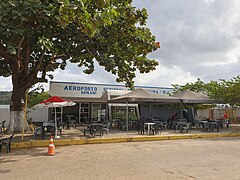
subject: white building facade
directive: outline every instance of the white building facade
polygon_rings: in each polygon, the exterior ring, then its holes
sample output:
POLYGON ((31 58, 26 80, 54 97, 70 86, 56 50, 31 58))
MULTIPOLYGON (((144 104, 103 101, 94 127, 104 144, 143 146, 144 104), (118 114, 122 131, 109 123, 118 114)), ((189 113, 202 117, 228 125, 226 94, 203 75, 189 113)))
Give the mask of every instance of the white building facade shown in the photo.
MULTIPOLYGON (((110 104, 106 100, 125 94, 131 90, 123 85, 101 84, 82 83, 70 82, 62 82, 50 81, 49 92, 51 96, 59 96, 68 100, 71 100, 77 103, 74 107, 64 107, 63 113, 63 117, 72 115, 74 116, 70 116, 74 118, 79 122, 89 122, 95 120, 99 120, 108 118, 111 119, 111 116, 114 116, 114 114, 121 114, 121 112, 125 110, 121 104, 118 108, 116 105, 110 104)), ((173 88, 160 87, 140 86, 135 86, 136 89, 141 88, 155 93, 164 94, 168 94, 172 92, 173 88)), ((138 110, 136 105, 132 105, 131 111, 139 115, 138 110)))

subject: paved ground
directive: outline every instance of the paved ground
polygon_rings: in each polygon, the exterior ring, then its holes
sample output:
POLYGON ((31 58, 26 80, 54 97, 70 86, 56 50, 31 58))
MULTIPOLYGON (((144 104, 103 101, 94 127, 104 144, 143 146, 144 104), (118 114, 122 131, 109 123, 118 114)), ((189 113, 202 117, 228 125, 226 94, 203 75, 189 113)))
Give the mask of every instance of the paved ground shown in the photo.
MULTIPOLYGON (((63 134, 61 135, 61 139, 80 139, 93 138, 88 135, 86 136, 83 135, 83 126, 79 126, 75 129, 71 128, 72 129, 65 129, 63 130, 63 134)), ((125 137, 142 137, 147 135, 139 135, 137 131, 120 131, 115 128, 113 129, 111 129, 109 134, 104 134, 102 137, 98 136, 94 137, 96 138, 100 138, 125 137)), ((219 133, 239 133, 240 131, 240 124, 232 124, 230 128, 227 129, 227 128, 222 129, 219 133)), ((164 129, 159 136, 170 135, 182 135, 187 133, 178 133, 180 132, 178 131, 175 132, 175 131, 171 129, 164 129)), ((190 132, 186 134, 203 134, 210 133, 210 134, 213 132, 202 132, 202 130, 200 129, 192 129, 191 132, 190 132)), ((19 134, 15 134, 14 139, 13 137, 13 142, 22 142, 22 135, 21 133, 19 134)), ((25 134, 24 141, 26 142, 30 140, 34 140, 33 133, 28 133, 30 134, 25 134)), ((49 134, 45 136, 48 141, 50 138, 50 134, 49 134)), ((35 139, 40 140, 41 140, 41 136, 40 135, 35 139)), ((214 133, 217 133, 215 130, 214 133)), ((7 136, 9 135, 4 135, 7 136)), ((0 136, 1 138, 1 134, 0 136)))
POLYGON ((0 154, 0 179, 80 179, 98 179, 130 180, 135 179, 139 180, 144 179, 222 179, 240 179, 240 137, 236 138, 208 139, 193 139, 173 141, 141 142, 110 144, 82 145, 74 146, 56 147, 55 156, 52 157, 46 156, 47 148, 23 149, 14 150, 9 154, 0 154))

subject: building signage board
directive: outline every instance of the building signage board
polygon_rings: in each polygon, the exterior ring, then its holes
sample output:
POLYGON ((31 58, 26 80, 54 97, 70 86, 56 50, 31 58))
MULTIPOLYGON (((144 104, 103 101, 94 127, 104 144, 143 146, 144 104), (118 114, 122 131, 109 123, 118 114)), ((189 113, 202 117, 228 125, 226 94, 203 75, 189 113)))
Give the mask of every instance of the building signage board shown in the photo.
MULTIPOLYGON (((101 97, 103 93, 107 90, 128 90, 130 89, 122 85, 99 84, 81 83, 65 82, 61 82, 51 81, 50 83, 49 92, 51 96, 56 95, 62 97, 74 97, 93 98, 97 98, 101 97)), ((139 86, 135 86, 135 88, 141 88, 154 92, 154 93, 165 94, 171 93, 173 90, 173 88, 155 87, 139 86)))

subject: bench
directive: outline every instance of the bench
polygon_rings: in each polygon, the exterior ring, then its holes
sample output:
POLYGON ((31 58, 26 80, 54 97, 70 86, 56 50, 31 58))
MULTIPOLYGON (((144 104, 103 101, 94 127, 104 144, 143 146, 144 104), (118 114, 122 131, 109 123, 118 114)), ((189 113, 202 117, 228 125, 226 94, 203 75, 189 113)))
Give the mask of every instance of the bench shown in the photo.
POLYGON ((0 154, 2 151, 2 147, 5 146, 6 147, 6 151, 7 153, 11 152, 11 142, 14 135, 13 133, 11 136, 2 138, 0 140, 0 154))

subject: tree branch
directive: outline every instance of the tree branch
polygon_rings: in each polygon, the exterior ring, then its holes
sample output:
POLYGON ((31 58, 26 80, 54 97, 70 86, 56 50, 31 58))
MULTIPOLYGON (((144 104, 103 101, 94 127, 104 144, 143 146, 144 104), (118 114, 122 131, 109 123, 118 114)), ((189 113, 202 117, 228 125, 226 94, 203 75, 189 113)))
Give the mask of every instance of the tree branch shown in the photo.
POLYGON ((8 58, 7 59, 8 55, 6 47, 2 44, 0 42, 0 54, 6 61, 8 58))
POLYGON ((25 76, 27 76, 29 71, 28 64, 29 66, 30 56, 30 44, 28 40, 26 43, 25 51, 23 59, 22 58, 24 71, 25 76))
POLYGON ((42 64, 44 57, 45 53, 45 49, 43 50, 42 51, 38 61, 36 62, 35 66, 31 72, 29 74, 27 85, 28 89, 29 88, 33 85, 38 82, 45 82, 46 80, 44 81, 43 79, 45 78, 41 78, 40 81, 38 77, 37 79, 37 76, 39 69, 42 64))
POLYGON ((65 60, 69 59, 67 55, 56 55, 52 57, 51 60, 61 59, 65 60))
POLYGON ((17 53, 17 57, 20 59, 22 57, 20 57, 22 45, 24 40, 24 36, 23 36, 20 41, 18 45, 17 53))
POLYGON ((2 68, 3 66, 6 71, 7 72, 10 74, 11 74, 11 70, 9 70, 13 68, 12 67, 10 63, 9 57, 11 56, 9 55, 8 55, 6 47, 4 46, 0 43, 0 56, 2 56, 1 60, 3 58, 4 59, 3 62, 4 65, 3 64, 2 68), (4 66, 5 65, 5 68, 4 66))
POLYGON ((42 51, 38 61, 37 62, 32 73, 33 74, 37 74, 37 73, 39 69, 42 64, 45 53, 45 49, 43 50, 42 51))
POLYGON ((47 83, 49 81, 45 78, 38 78, 37 77, 36 82, 35 84, 39 82, 43 82, 47 83))
POLYGON ((32 88, 33 85, 37 83, 43 82, 47 83, 49 81, 47 79, 43 78, 34 78, 36 79, 32 79, 34 80, 30 82, 30 81, 26 84, 25 89, 29 89, 32 88))

